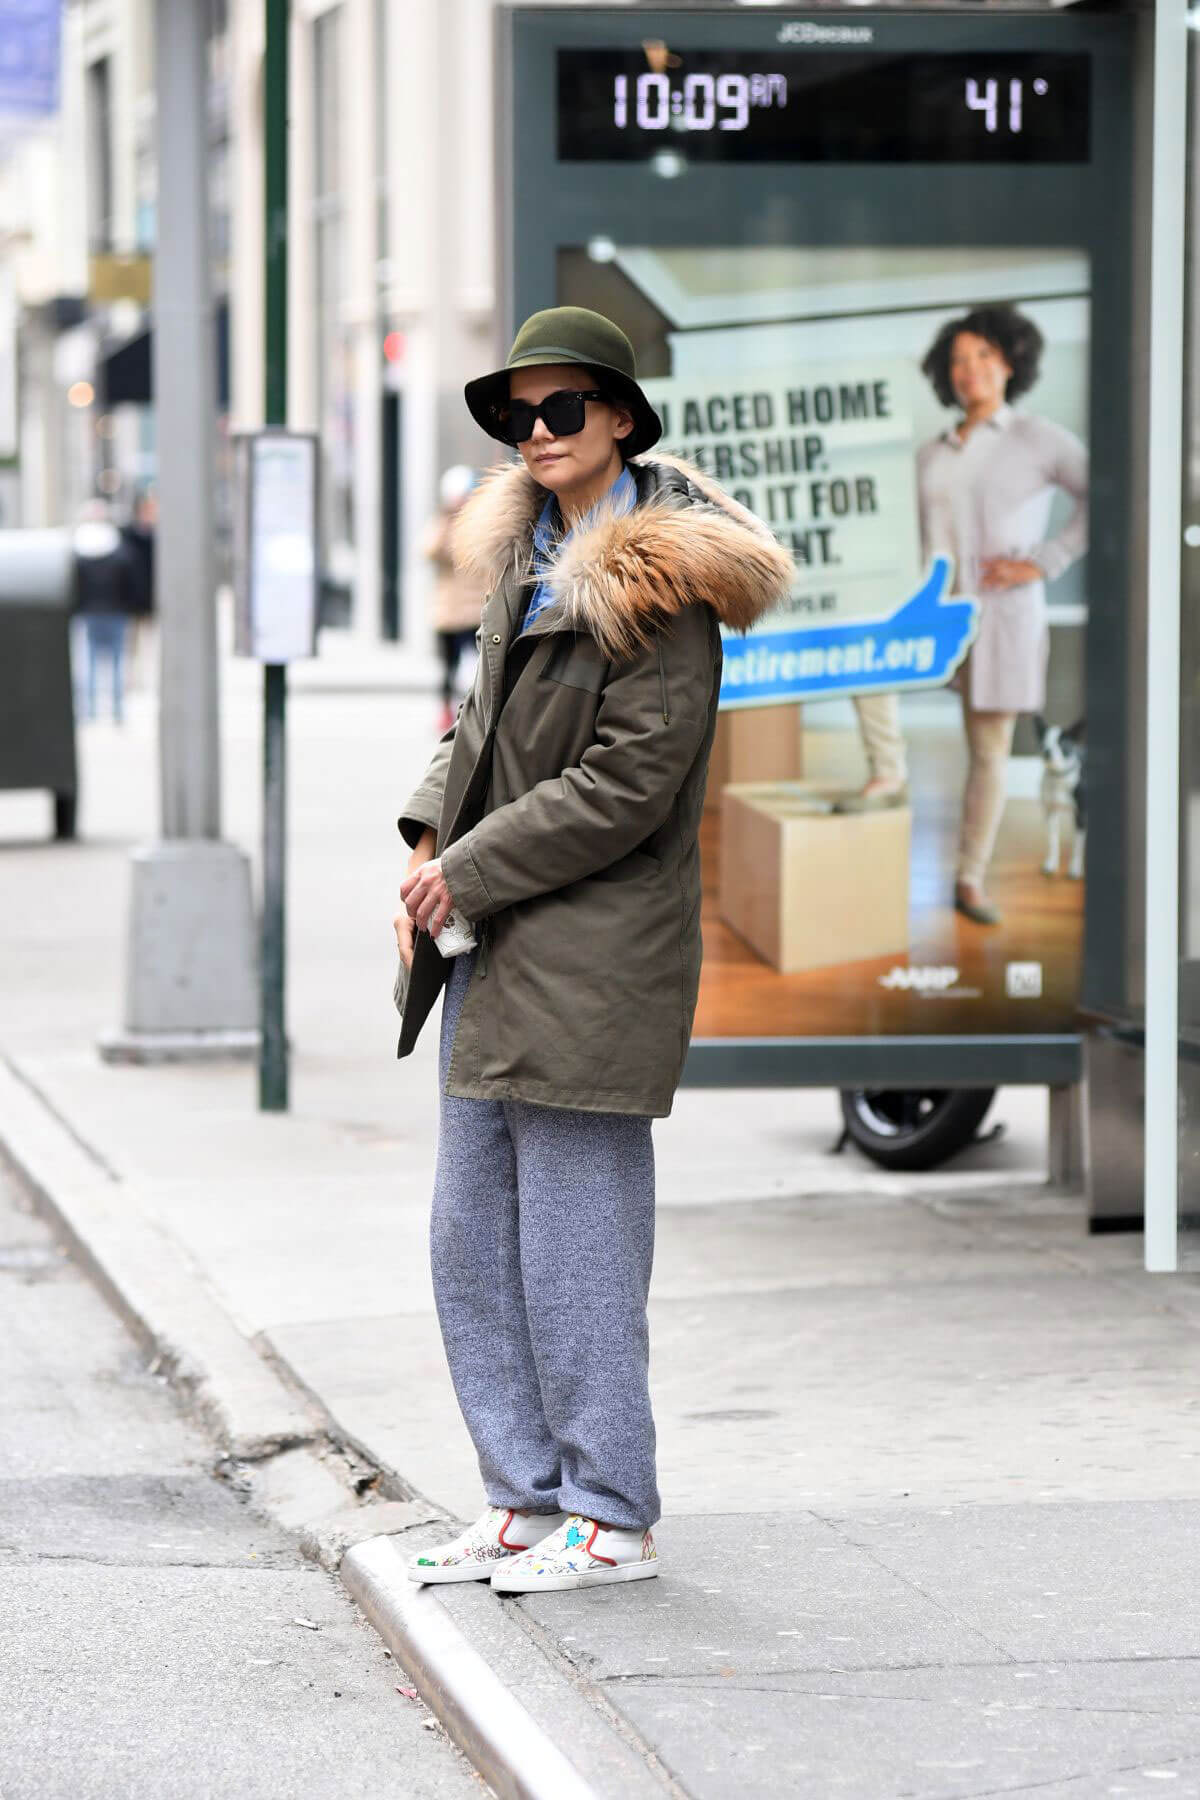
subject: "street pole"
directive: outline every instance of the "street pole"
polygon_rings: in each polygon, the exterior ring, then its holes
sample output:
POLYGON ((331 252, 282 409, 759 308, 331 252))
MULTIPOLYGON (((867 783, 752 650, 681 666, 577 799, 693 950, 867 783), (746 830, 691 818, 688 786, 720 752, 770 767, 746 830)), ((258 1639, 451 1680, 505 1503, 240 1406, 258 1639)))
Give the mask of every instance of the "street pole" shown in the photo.
MULTIPOLYGON (((264 665, 263 796, 263 885, 261 931, 261 1027, 259 1081, 260 1111, 287 1111, 289 1103, 289 1065, 286 1032, 286 794, 287 754, 286 726, 287 664, 264 665)), ((265 0, 264 126, 265 256, 264 425, 287 426, 288 56, 289 0, 265 0)))
POLYGON ((163 836, 170 841, 218 839, 221 820, 216 619, 214 610, 212 469, 216 402, 215 348, 208 234, 207 143, 207 15, 202 0, 159 0, 156 16, 158 191, 154 285, 153 385, 158 439, 156 556, 161 627, 160 750, 163 836))
POLYGON ((215 344, 209 225, 208 8, 205 0, 157 0, 155 12, 157 212, 153 302, 153 382, 156 422, 159 517, 156 535, 155 592, 161 651, 159 710, 161 836, 133 854, 123 1027, 101 1038, 101 1054, 110 1061, 149 1061, 253 1055, 256 1042, 251 881, 248 858, 221 838, 217 639, 213 560, 213 449, 216 407, 215 344))

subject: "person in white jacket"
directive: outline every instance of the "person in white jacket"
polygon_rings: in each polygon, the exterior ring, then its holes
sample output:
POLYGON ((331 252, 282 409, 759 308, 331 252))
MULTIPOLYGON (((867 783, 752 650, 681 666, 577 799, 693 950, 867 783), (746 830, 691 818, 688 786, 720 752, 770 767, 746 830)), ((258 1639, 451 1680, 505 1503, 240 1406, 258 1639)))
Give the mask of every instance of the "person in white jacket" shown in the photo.
MULTIPOLYGON (((1044 710, 1049 647, 1045 585, 1063 573, 1088 547, 1088 459, 1085 447, 1067 428, 1013 405, 1037 380, 1044 339, 1035 324, 1009 304, 978 308, 943 325, 921 366, 943 405, 959 409, 959 419, 918 451, 918 499, 923 553, 949 552, 955 565, 954 592, 974 595, 982 602, 977 637, 955 681, 961 696, 968 754, 954 893, 956 910, 979 924, 998 924, 1001 914, 985 893, 985 880, 1005 804, 1007 767, 1017 716, 1044 710), (1063 530, 1047 538, 1051 506, 1060 489, 1074 502, 1063 530)), ((864 740, 876 746, 866 796, 875 804, 887 804, 903 782, 904 758, 896 694, 860 699, 864 740)))

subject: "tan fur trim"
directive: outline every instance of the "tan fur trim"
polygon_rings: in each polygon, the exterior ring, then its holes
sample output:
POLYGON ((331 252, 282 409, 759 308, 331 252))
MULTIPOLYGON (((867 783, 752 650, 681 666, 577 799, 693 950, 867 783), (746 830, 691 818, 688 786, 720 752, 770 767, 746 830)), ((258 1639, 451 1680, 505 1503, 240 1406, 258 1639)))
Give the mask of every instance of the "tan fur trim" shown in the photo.
POLYGON ((724 625, 742 632, 789 591, 792 563, 781 548, 706 505, 677 506, 651 502, 626 516, 595 525, 584 536, 567 539, 547 584, 570 623, 591 633, 609 656, 626 657, 652 640, 655 627, 667 625, 684 607, 698 600, 712 605, 724 625))
POLYGON ((450 531, 449 549, 455 563, 462 571, 494 588, 508 571, 529 538, 545 499, 544 491, 530 477, 522 462, 505 462, 488 468, 456 513, 450 531))
MULTIPOLYGON (((686 604, 708 602, 728 628, 743 631, 788 595, 793 578, 793 561, 765 524, 684 459, 649 454, 633 464, 658 462, 681 471, 703 498, 690 503, 682 496, 665 491, 626 515, 603 509, 589 527, 566 540, 549 577, 549 587, 570 625, 590 633, 610 657, 625 657, 651 641, 656 627, 667 624, 686 604)), ((490 469, 455 516, 452 551, 460 568, 493 587, 511 571, 522 577, 528 575, 532 531, 546 495, 521 463, 506 463, 490 469)))

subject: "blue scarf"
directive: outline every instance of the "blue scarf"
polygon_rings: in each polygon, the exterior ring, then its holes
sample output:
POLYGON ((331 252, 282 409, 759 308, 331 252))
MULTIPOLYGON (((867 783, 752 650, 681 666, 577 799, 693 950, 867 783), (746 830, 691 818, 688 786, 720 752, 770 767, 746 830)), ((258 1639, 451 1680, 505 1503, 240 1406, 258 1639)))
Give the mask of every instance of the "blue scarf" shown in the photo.
POLYGON ((626 466, 607 492, 565 533, 560 535, 556 525, 559 518, 557 501, 553 493, 549 496, 533 529, 533 565, 539 579, 531 594, 521 626, 523 632, 553 598, 547 579, 563 546, 577 529, 590 527, 602 512, 620 516, 632 511, 637 505, 637 487, 632 474, 626 466))

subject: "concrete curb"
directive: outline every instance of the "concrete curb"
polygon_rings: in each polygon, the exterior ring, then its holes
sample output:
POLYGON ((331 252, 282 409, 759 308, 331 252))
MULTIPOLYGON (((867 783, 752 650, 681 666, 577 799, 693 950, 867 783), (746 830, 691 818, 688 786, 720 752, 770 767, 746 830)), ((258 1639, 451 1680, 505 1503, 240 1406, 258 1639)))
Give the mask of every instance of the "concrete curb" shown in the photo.
POLYGON ((503 1800, 656 1800, 682 1792, 604 1698, 591 1694, 560 1657, 543 1649, 518 1614, 476 1585, 441 1592, 409 1582, 402 1553, 447 1526, 442 1510, 420 1498, 353 1498, 345 1436, 317 1397, 295 1383, 273 1350, 269 1359, 244 1335, 206 1287, 202 1273, 129 1184, 101 1161, 13 1064, 0 1057, 0 1160, 10 1164, 38 1210, 204 1421, 223 1452, 222 1472, 298 1538, 303 1552, 339 1578, 462 1750, 503 1800), (570 1743, 596 1784, 559 1749, 555 1739, 570 1743))
POLYGON ((227 1455, 236 1461, 257 1462, 292 1446, 324 1440, 327 1425, 317 1409, 289 1391, 277 1372, 258 1354, 209 1292, 181 1249, 139 1201, 135 1190, 97 1160, 10 1062, 0 1061, 0 1148, 28 1189, 40 1213, 65 1242, 142 1344, 185 1392, 227 1455))
POLYGON ((501 1800, 687 1800, 687 1794, 633 1727, 589 1680, 575 1669, 515 1601, 499 1601, 486 1582, 421 1587, 407 1578, 407 1557, 435 1540, 428 1530, 360 1541, 343 1555, 340 1572, 344 1584, 428 1705, 501 1800))
POLYGON ((431 1590, 408 1581, 400 1551, 389 1537, 379 1537, 349 1549, 342 1562, 343 1583, 399 1661, 410 1674, 424 1699, 501 1800, 600 1800, 596 1791, 546 1735, 488 1663, 464 1637, 431 1590))

